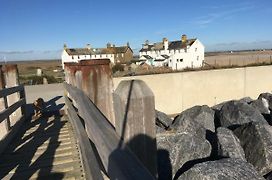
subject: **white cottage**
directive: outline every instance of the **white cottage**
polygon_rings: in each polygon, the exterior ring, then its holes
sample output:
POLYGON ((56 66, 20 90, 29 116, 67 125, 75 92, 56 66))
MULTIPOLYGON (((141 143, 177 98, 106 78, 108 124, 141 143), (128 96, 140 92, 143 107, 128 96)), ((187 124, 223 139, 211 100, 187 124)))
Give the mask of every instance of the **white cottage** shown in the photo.
POLYGON ((99 59, 109 59, 113 64, 118 63, 125 63, 129 62, 132 58, 133 56, 133 52, 129 45, 129 43, 128 42, 126 46, 123 46, 115 47, 115 45, 110 45, 112 44, 108 43, 106 48, 92 48, 89 44, 84 48, 68 48, 65 44, 62 54, 62 66, 64 69, 64 63, 67 62, 78 62, 82 60, 99 59))
POLYGON ((140 51, 139 56, 140 54, 140 59, 144 59, 144 57, 148 56, 149 58, 148 60, 150 63, 151 59, 153 60, 151 65, 156 66, 168 66, 172 68, 174 70, 180 70, 186 68, 196 68, 201 67, 204 60, 204 45, 197 39, 187 39, 187 35, 182 35, 181 40, 177 41, 169 41, 165 38, 163 38, 163 41, 158 43, 150 44, 147 40, 140 51))

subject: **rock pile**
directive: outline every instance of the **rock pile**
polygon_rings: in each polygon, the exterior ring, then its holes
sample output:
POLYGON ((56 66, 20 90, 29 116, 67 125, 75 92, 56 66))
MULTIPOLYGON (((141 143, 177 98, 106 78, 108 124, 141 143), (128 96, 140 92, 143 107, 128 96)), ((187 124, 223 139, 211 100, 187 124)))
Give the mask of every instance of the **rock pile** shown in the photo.
POLYGON ((210 108, 206 105, 193 107, 182 112, 172 120, 162 112, 156 111, 157 138, 158 158, 158 173, 159 179, 170 179, 187 180, 206 179, 210 180, 231 179, 257 179, 272 179, 272 128, 271 124, 272 94, 268 93, 262 93, 256 101, 248 97, 238 100, 233 100, 222 103, 210 108))

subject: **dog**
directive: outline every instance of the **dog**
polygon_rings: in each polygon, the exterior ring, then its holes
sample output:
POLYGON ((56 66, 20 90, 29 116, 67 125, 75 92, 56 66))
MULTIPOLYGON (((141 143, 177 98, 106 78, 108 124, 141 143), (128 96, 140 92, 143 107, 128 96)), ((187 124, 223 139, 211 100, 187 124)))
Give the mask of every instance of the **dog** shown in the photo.
POLYGON ((39 98, 33 102, 34 110, 34 114, 35 112, 34 116, 37 117, 41 117, 43 114, 43 112, 45 108, 45 103, 43 99, 41 98, 39 98))

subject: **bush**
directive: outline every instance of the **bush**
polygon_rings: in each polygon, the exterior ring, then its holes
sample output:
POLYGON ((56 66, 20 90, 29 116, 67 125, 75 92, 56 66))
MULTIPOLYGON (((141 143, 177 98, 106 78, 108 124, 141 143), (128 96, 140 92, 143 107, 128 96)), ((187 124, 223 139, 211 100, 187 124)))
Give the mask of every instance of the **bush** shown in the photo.
POLYGON ((46 78, 48 82, 48 84, 56 83, 60 82, 53 76, 46 75, 40 76, 33 75, 33 76, 24 77, 20 77, 20 81, 24 81, 21 83, 26 84, 33 85, 42 84, 43 84, 43 78, 46 78))
POLYGON ((112 68, 112 72, 114 73, 118 71, 124 71, 124 66, 121 64, 115 64, 112 68))

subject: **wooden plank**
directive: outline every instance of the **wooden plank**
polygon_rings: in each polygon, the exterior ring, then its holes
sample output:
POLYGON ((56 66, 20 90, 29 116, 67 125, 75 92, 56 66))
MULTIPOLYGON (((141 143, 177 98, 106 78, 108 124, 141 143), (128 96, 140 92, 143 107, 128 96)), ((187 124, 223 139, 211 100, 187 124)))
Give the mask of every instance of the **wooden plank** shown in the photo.
POLYGON ((13 139, 21 127, 25 119, 24 116, 21 116, 21 117, 15 124, 5 137, 0 141, 0 155, 3 152, 13 139))
POLYGON ((86 129, 89 137, 93 140, 95 145, 97 149, 103 164, 111 179, 127 180, 140 179, 145 180, 155 179, 130 150, 124 145, 121 147, 119 147, 120 138, 117 134, 114 129, 109 122, 105 117, 89 99, 82 91, 65 83, 64 84, 65 88, 73 99, 77 103, 80 116, 84 119, 86 129))
POLYGON ((7 109, 6 109, 0 113, 0 122, 4 121, 5 119, 9 117, 12 113, 20 107, 24 105, 25 105, 26 101, 24 97, 23 99, 21 99, 12 105, 7 109))
MULTIPOLYGON (((11 127, 10 124, 10 117, 9 116, 4 120, 6 120, 5 123, 5 125, 7 132, 9 131, 11 127)), ((4 98, 4 105, 5 109, 8 109, 8 105, 7 98, 6 96, 2 97, 4 98)))
POLYGON ((22 85, 18 85, 20 86, 17 86, 9 88, 2 89, 0 92, 0 98, 4 97, 17 92, 24 90, 24 86, 22 85))
POLYGON ((67 96, 65 96, 65 102, 68 108, 68 115, 72 125, 76 133, 76 135, 80 148, 84 169, 86 175, 86 179, 95 180, 104 180, 100 171, 99 164, 96 159, 95 154, 92 148, 91 144, 84 128, 74 108, 71 103, 71 102, 67 96))

